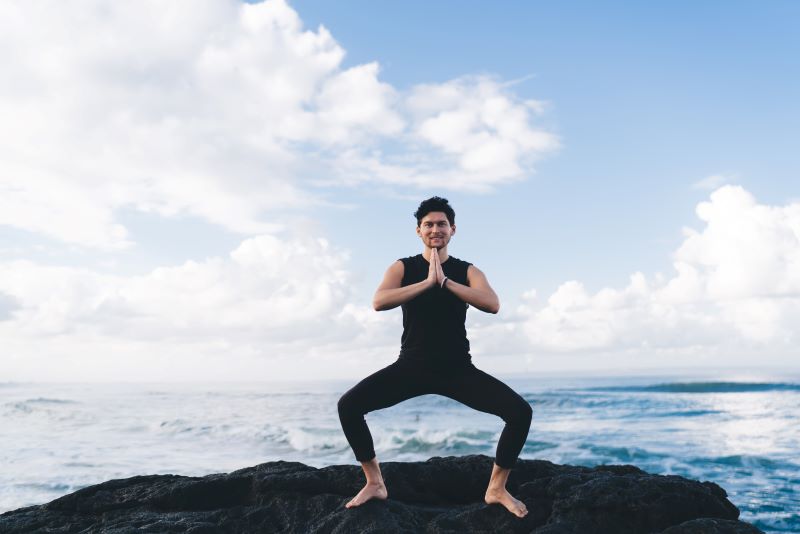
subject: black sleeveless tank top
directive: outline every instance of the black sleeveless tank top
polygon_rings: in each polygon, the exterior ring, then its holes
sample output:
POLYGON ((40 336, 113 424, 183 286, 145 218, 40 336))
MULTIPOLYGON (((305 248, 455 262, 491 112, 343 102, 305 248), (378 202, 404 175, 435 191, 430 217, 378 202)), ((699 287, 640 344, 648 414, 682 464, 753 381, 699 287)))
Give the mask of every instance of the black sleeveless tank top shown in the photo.
MULTIPOLYGON (((402 305, 403 323, 400 358, 415 361, 437 367, 464 364, 471 362, 469 342, 466 335, 465 322, 468 305, 448 290, 435 286, 402 305)), ((406 286, 423 281, 428 277, 429 262, 420 254, 415 256, 400 259, 404 265, 404 274, 401 285, 406 286)), ((467 271, 471 263, 450 256, 441 266, 445 276, 454 281, 468 286, 467 271)))

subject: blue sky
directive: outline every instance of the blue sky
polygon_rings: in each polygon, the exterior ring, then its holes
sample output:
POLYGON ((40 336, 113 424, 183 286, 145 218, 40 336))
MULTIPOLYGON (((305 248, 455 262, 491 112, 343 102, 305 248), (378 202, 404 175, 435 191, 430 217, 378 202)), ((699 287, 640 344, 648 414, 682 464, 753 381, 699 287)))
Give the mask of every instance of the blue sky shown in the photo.
POLYGON ((499 373, 606 369, 617 370, 768 365, 796 367, 800 273, 799 38, 795 28, 800 9, 796 2, 546 3, 270 1, 250 6, 227 0, 175 3, 169 10, 134 2, 107 8, 89 3, 78 12, 56 4, 7 6, 0 47, 12 83, 1 89, 5 156, 0 173, 0 336, 7 348, 0 369, 10 379, 152 380, 298 378, 314 367, 318 378, 358 376, 393 360, 399 335, 399 311, 377 314, 369 309, 372 291, 393 259, 420 251, 411 214, 420 200, 436 193, 449 198, 459 214, 451 254, 475 262, 488 276, 504 304, 499 316, 469 316, 476 361, 499 373))

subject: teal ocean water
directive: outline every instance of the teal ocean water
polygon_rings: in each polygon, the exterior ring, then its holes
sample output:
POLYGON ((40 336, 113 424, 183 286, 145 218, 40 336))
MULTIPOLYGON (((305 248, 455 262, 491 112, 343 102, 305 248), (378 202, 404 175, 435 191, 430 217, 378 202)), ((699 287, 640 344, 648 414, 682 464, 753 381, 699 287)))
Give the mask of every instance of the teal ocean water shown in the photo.
MULTIPOLYGON (((232 384, 228 385, 124 384, 34 384, 0 383, 0 463, 0 511, 47 502, 62 495, 108 479, 155 473, 194 475, 225 472, 277 459, 300 461, 310 465, 356 464, 337 421, 336 400, 353 382, 319 382, 311 384, 232 384)), ((521 457, 576 465, 633 464, 651 473, 674 474, 719 483, 742 512, 741 518, 768 532, 800 532, 800 378, 744 380, 694 380, 689 377, 561 378, 509 379, 505 380, 533 405, 533 424, 521 457)), ((381 461, 423 460, 435 455, 492 454, 504 423, 494 416, 476 412, 442 396, 423 396, 367 416, 381 461)))

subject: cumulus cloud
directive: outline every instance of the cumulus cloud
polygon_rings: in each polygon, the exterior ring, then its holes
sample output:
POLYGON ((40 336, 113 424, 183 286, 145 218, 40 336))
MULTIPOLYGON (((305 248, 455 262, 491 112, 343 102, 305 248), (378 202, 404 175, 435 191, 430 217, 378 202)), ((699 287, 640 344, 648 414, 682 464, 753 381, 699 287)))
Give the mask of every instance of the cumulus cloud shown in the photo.
POLYGON ((532 159, 558 147, 558 142, 554 135, 531 127, 531 118, 542 111, 542 103, 537 101, 521 101, 508 91, 508 87, 488 77, 472 77, 439 84, 416 86, 407 100, 415 118, 414 127, 417 135, 453 157, 457 163, 456 172, 464 176, 459 186, 483 187, 519 179, 524 175, 522 165, 527 157, 532 159))
MULTIPOLYGON (((74 359, 106 369, 105 379, 126 379, 126 368, 137 369, 140 378, 154 378, 148 368, 154 357, 168 361, 176 357, 172 378, 210 376, 221 368, 218 362, 208 369, 195 369, 190 358, 204 356, 235 368, 249 362, 266 372, 255 379, 287 378, 276 374, 282 369, 291 377, 323 378, 336 375, 336 365, 343 367, 363 350, 379 350, 382 344, 396 344, 396 335, 387 336, 397 317, 378 316, 366 305, 355 305, 351 289, 353 280, 346 268, 347 254, 332 247, 326 240, 310 238, 282 239, 262 234, 245 240, 226 257, 212 257, 200 262, 188 261, 180 265, 161 267, 141 276, 108 275, 82 268, 47 266, 24 260, 0 263, 0 306, 13 303, 15 313, 0 323, 0 336, 4 341, 4 376, 19 377, 23 369, 30 369, 30 363, 42 360, 57 368, 74 359)), ((241 368, 235 378, 240 380, 249 375, 241 368)), ((65 375, 76 379, 74 368, 65 375)))
POLYGON ((251 4, 229 0, 113 2, 90 0, 77 5, 45 0, 6 2, 0 8, 0 51, 5 81, 0 88, 0 222, 65 242, 107 249, 130 247, 132 240, 115 215, 123 207, 169 216, 194 215, 246 236, 274 231, 272 212, 322 201, 319 185, 340 186, 367 182, 419 186, 444 183, 446 187, 480 190, 525 177, 531 170, 531 162, 556 146, 556 139, 532 124, 541 104, 516 98, 509 87, 484 77, 421 85, 402 93, 381 80, 378 62, 343 67, 345 51, 325 28, 305 29, 298 14, 282 0, 251 4))
MULTIPOLYGON (((387 364, 396 356, 401 313, 377 314, 354 297, 349 255, 320 238, 261 235, 243 240, 229 255, 158 268, 139 276, 112 275, 74 267, 49 266, 21 260, 0 263, 0 332, 5 352, 0 362, 0 374, 16 379, 87 378, 86 372, 98 379, 253 379, 354 377, 387 364)), ((577 280, 566 282, 544 300, 535 290, 525 292, 521 306, 498 317, 471 312, 467 325, 476 363, 498 373, 543 368, 530 360, 544 353, 580 355, 572 360, 562 358, 550 368, 584 368, 589 354, 603 354, 602 362, 628 363, 617 356, 647 357, 665 353, 730 357, 737 353, 787 357, 796 347, 800 313, 800 202, 779 206, 762 205, 748 192, 739 186, 723 186, 696 207, 701 228, 684 230, 685 239, 674 253, 674 271, 670 276, 633 273, 627 286, 591 292, 577 280)))
POLYGON ((401 151, 371 147, 366 150, 356 147, 341 152, 336 159, 339 183, 356 184, 370 182, 478 192, 484 192, 500 185, 524 179, 532 170, 536 160, 559 147, 559 141, 555 135, 533 125, 535 117, 543 112, 545 105, 538 101, 523 101, 512 93, 509 86, 487 76, 472 76, 437 84, 416 85, 405 98, 404 108, 408 116, 408 130, 402 138, 405 143, 401 151))
POLYGON ((557 351, 705 348, 737 349, 747 347, 783 351, 796 344, 800 313, 800 202, 779 206, 760 205, 749 192, 739 186, 724 186, 713 192, 708 200, 697 205, 696 214, 705 225, 702 230, 684 229, 685 240, 673 256, 675 272, 671 277, 657 275, 649 279, 643 273, 634 273, 623 289, 605 288, 591 295, 578 280, 565 282, 540 306, 532 296, 519 310, 524 318, 522 328, 535 348, 557 351))
POLYGON ((334 321, 349 296, 348 275, 344 267, 346 254, 333 250, 323 239, 282 240, 267 234, 244 240, 228 257, 209 258, 201 262, 188 261, 181 265, 158 268, 143 276, 106 275, 81 268, 45 266, 26 261, 16 261, 0 264, 0 287, 18 301, 17 326, 32 335, 58 335, 86 331, 122 338, 165 340, 213 338, 219 336, 234 336, 241 341, 290 339, 302 333, 304 338, 318 338, 335 334, 335 330, 309 328, 319 320, 334 321))

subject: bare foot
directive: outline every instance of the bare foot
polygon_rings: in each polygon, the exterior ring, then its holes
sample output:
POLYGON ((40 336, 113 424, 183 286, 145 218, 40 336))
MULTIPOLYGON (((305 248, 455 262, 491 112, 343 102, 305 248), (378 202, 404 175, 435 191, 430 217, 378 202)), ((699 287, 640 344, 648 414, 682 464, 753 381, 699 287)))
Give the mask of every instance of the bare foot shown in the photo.
POLYGON ((485 496, 485 502, 488 504, 501 504, 512 513, 521 518, 528 514, 527 506, 521 501, 515 498, 504 488, 499 488, 497 489, 487 489, 485 496))
POLYGON ((374 498, 376 499, 385 500, 388 498, 388 493, 384 483, 367 483, 358 494, 345 505, 346 508, 356 507, 374 498))

